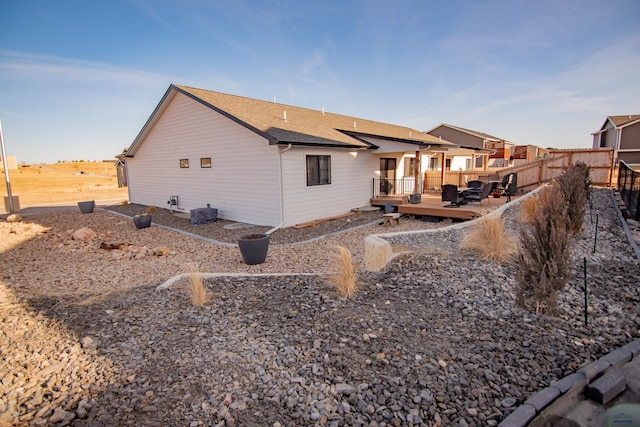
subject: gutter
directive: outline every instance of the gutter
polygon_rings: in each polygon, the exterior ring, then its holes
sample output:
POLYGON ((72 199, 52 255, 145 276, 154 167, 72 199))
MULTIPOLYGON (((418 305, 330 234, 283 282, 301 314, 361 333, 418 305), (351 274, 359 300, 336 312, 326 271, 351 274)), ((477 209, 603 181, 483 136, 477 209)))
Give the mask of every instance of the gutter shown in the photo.
POLYGON ((274 232, 281 228, 284 224, 284 192, 283 175, 282 158, 282 154, 292 148, 292 144, 290 142, 287 147, 279 151, 279 159, 280 181, 280 191, 281 213, 281 223, 277 226, 271 229, 265 233, 269 235, 274 232))

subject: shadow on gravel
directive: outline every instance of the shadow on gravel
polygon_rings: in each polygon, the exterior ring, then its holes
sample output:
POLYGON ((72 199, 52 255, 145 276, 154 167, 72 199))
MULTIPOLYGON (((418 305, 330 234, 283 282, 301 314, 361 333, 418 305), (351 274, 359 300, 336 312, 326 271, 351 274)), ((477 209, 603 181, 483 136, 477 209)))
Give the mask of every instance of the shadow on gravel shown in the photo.
MULTIPOLYGON (((12 337, 11 347, 2 340, 2 386, 9 402, 7 411, 19 420, 78 425, 274 425, 367 425, 373 422, 402 425, 450 424, 463 421, 470 425, 495 425, 535 392, 628 341, 638 332, 639 268, 611 257, 620 244, 613 225, 605 225, 602 237, 610 246, 590 258, 598 275, 591 278, 592 321, 586 327, 582 321, 582 279, 578 266, 560 302, 564 312, 558 317, 536 316, 513 306, 514 265, 496 265, 462 252, 403 255, 381 273, 362 273, 363 288, 353 299, 338 298, 319 276, 217 278, 204 281, 212 299, 203 308, 193 307, 186 291, 186 280, 167 290, 156 290, 156 283, 110 293, 81 304, 64 296, 33 297, 26 300, 23 313, 16 306, 2 306, 2 334, 12 337), (614 237, 604 238, 608 226, 614 237)), ((29 257, 27 243, 9 250, 29 257)), ((8 288, 22 286, 3 276, 8 288)))

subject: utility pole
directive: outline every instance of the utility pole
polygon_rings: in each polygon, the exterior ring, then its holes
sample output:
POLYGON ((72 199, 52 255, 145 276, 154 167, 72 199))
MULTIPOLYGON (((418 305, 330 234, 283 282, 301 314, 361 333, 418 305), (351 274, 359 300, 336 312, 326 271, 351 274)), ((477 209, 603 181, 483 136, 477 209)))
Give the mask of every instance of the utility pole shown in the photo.
POLYGON ((7 191, 9 210, 10 213, 15 213, 12 195, 9 175, 7 157, 6 158, 5 148, 2 129, 1 118, 0 119, 0 144, 4 170, 7 191))

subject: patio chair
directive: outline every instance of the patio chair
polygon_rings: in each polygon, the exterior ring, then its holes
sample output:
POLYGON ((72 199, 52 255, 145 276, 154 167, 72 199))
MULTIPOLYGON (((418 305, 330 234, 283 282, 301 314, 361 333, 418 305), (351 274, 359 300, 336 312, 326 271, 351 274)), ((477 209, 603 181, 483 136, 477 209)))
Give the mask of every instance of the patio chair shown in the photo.
POLYGON ((463 202, 463 198, 459 196, 458 187, 455 185, 450 184, 446 184, 442 186, 442 192, 441 201, 448 201, 451 203, 448 205, 443 206, 445 207, 458 207, 463 202))
POLYGON ((479 180, 472 180, 467 182, 468 192, 473 193, 479 194, 482 190, 483 185, 481 181, 479 180))
POLYGON ((504 177, 503 176, 502 183, 502 187, 503 189, 502 194, 507 197, 507 202, 511 202, 511 197, 517 193, 517 173, 510 173, 504 177))
POLYGON ((480 193, 469 193, 464 196, 464 200, 468 202, 479 202, 482 206, 482 200, 487 199, 490 205, 489 193, 491 193, 493 185, 492 183, 486 183, 482 188, 480 193))

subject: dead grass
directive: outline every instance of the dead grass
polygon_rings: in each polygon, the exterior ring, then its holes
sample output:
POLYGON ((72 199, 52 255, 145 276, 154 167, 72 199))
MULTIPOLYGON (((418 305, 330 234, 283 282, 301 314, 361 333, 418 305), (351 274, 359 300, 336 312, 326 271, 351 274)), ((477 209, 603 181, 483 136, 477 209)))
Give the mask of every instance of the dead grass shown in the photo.
MULTIPOLYGON (((20 207, 57 202, 75 202, 79 200, 128 198, 128 191, 127 187, 117 188, 116 165, 112 162, 67 162, 69 163, 33 165, 19 165, 18 170, 9 170, 12 193, 19 196, 20 207)), ((6 189, 2 186, 0 197, 6 196, 6 189)))
POLYGON ((198 274, 199 270, 197 263, 185 263, 185 269, 189 275, 189 279, 188 288, 190 296, 191 296, 192 304, 197 307, 203 307, 211 298, 211 296, 204 288, 202 277, 198 274))
POLYGON ((526 224, 531 224, 533 220, 538 202, 538 195, 533 195, 523 199, 520 204, 520 214, 519 218, 521 223, 526 224))
POLYGON ((145 213, 147 214, 151 214, 157 212, 157 208, 154 206, 149 206, 145 209, 145 213))
POLYGON ((484 258, 493 260, 499 262, 504 262, 516 253, 517 249, 517 238, 506 231, 504 221, 501 217, 497 216, 490 217, 485 215, 473 229, 466 235, 461 244, 461 248, 476 251, 484 258))
POLYGON ((353 265, 351 253, 347 248, 338 245, 334 259, 334 266, 336 273, 328 277, 328 282, 330 286, 334 288, 340 297, 348 298, 355 295, 360 285, 357 268, 353 265))

